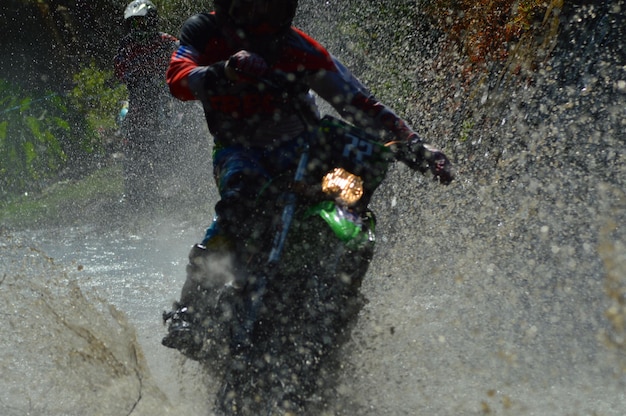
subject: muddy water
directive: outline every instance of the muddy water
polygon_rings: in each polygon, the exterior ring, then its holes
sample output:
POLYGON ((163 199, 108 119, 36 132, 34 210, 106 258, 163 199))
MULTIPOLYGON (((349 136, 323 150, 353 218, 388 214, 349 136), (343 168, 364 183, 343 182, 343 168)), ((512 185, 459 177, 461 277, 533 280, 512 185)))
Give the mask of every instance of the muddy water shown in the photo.
MULTIPOLYGON (((404 186, 387 184, 395 198, 377 199, 380 225, 378 253, 362 289, 369 301, 343 354, 343 365, 337 371, 339 385, 327 408, 337 414, 390 415, 466 415, 497 414, 526 415, 621 415, 626 402, 624 369, 623 334, 612 327, 605 311, 620 307, 607 285, 623 289, 626 253, 624 228, 626 197, 622 191, 603 183, 597 186, 591 215, 589 205, 581 203, 557 218, 541 214, 552 205, 519 192, 505 192, 507 197, 520 196, 513 213, 501 213, 493 220, 495 192, 490 186, 459 184, 470 196, 471 208, 399 166, 387 178, 441 196, 446 208, 416 210, 404 186), (525 223, 526 235, 520 235, 513 224, 525 223), (528 214, 533 208, 541 221, 528 221, 528 214), (574 227, 583 215, 587 227, 574 227)), ((202 219, 195 221, 160 220, 137 230, 51 229, 2 236, 2 326, 0 339, 2 374, 0 405, 5 415, 97 415, 211 414, 211 398, 217 385, 198 366, 159 344, 164 333, 159 314, 177 297, 189 245, 200 237, 202 219)))
MULTIPOLYGON (((399 224, 388 224, 397 231, 382 238, 387 243, 374 264, 364 288, 370 299, 351 343, 345 350, 347 370, 342 373, 343 385, 366 415, 418 414, 457 415, 506 414, 521 415, 620 415, 626 403, 622 320, 614 328, 606 317, 607 311, 620 312, 623 320, 623 294, 626 259, 624 223, 626 195, 620 190, 599 184, 592 197, 597 210, 591 218, 588 204, 580 204, 558 217, 546 216, 539 221, 529 221, 527 211, 537 204, 538 215, 552 203, 522 196, 515 214, 493 217, 495 207, 488 202, 490 192, 481 195, 482 186, 466 186, 480 202, 468 205, 445 200, 457 217, 453 219, 446 213, 422 212, 417 219, 408 214, 400 215, 399 224), (526 235, 520 236, 512 227, 515 223, 524 225, 526 235), (586 219, 581 223, 569 223, 569 216, 586 219)), ((410 212, 411 205, 398 202, 396 208, 410 212)))
POLYGON ((68 230, 38 230, 34 233, 2 236, 2 274, 4 278, 0 287, 5 325, 2 326, 2 361, 3 371, 1 413, 9 415, 162 414, 177 414, 183 411, 193 414, 206 414, 209 398, 202 374, 194 364, 183 362, 178 354, 161 346, 159 341, 165 332, 159 317, 163 309, 170 307, 182 282, 187 249, 196 236, 186 234, 177 225, 170 225, 158 232, 148 230, 139 234, 117 231, 108 234, 88 228, 68 230))

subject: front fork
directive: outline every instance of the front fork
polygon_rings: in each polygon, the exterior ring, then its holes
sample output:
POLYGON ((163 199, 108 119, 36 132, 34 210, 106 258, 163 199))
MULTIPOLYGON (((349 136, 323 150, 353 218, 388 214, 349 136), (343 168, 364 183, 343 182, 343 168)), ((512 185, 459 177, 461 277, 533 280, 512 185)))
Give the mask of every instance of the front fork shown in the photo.
MULTIPOLYGON (((297 203, 297 195, 291 191, 285 195, 285 205, 272 242, 272 246, 267 261, 248 280, 245 290, 247 291, 246 298, 247 303, 238 319, 234 320, 232 346, 235 351, 251 346, 251 339, 255 324, 258 320, 267 288, 268 281, 272 279, 277 269, 283 253, 287 236, 293 220, 297 203)), ((309 150, 307 146, 302 153, 294 177, 294 182, 298 183, 302 181, 306 172, 309 158, 309 150)))

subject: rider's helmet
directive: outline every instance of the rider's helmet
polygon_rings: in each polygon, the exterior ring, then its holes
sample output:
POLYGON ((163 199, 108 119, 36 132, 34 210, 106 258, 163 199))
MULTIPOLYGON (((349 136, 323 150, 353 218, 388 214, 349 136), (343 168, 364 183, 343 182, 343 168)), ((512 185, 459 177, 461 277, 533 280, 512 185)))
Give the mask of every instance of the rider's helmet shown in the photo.
POLYGON ((216 14, 221 17, 225 17, 238 26, 253 34, 270 34, 279 33, 289 28, 294 18, 298 4, 298 0, 214 0, 216 14))
POLYGON ((124 13, 124 24, 131 33, 143 33, 156 31, 158 20, 158 14, 156 6, 149 0, 134 0, 126 6, 124 13))

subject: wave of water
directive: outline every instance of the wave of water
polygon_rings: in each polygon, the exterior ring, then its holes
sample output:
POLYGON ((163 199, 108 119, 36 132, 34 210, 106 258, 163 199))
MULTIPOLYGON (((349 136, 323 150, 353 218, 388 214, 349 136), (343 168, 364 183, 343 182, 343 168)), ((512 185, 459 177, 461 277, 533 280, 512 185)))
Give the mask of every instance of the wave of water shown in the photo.
POLYGON ((182 361, 177 353, 160 346, 160 339, 165 332, 159 318, 162 309, 170 306, 183 277, 179 261, 184 261, 186 245, 181 244, 177 251, 175 238, 167 246, 168 257, 163 255, 156 238, 140 238, 135 235, 117 236, 87 244, 89 230, 82 229, 60 236, 58 231, 48 230, 25 236, 2 235, 0 248, 2 260, 0 292, 3 322, 0 331, 0 361, 3 374, 0 391, 0 414, 7 415, 128 415, 208 414, 210 384, 205 383, 203 373, 192 363, 182 361))
MULTIPOLYGON (((468 235, 458 229, 459 244, 452 244, 448 256, 438 240, 427 239, 392 230, 391 217, 380 220, 382 241, 362 290, 369 299, 350 342, 343 351, 343 365, 338 370, 338 398, 325 407, 345 415, 459 414, 564 415, 581 414, 622 415, 625 398, 623 327, 611 324, 604 313, 612 308, 623 314, 623 295, 611 291, 623 290, 626 273, 626 237, 622 226, 626 210, 626 194, 606 184, 598 189, 596 223, 599 246, 578 246, 578 257, 571 257, 566 241, 547 238, 533 249, 523 250, 528 238, 507 246, 497 234, 468 235)), ((183 360, 178 353, 159 345, 164 332, 159 315, 176 297, 182 281, 187 249, 199 234, 197 225, 161 222, 140 233, 117 230, 96 242, 86 242, 93 229, 43 230, 27 235, 3 235, 0 247, 2 262, 0 289, 3 323, 0 330, 0 360, 3 375, 0 391, 0 408, 5 415, 125 415, 210 414, 216 385, 195 363, 183 360)), ((420 221, 417 216, 404 215, 401 221, 420 221)), ((534 231, 540 236, 551 231, 541 227, 534 231)), ((447 236, 454 231, 444 225, 441 232, 447 236)), ((395 202, 403 210, 404 202, 395 202)))

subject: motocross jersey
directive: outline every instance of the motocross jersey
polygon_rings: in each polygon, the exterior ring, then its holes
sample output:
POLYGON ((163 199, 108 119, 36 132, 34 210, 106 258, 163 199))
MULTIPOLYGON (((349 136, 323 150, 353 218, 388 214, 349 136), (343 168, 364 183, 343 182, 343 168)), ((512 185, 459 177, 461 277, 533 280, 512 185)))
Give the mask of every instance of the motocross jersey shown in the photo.
POLYGON ((129 96, 129 117, 142 113, 155 111, 168 96, 165 81, 165 74, 171 54, 178 46, 178 39, 166 33, 160 32, 144 33, 142 38, 138 39, 137 34, 130 34, 124 37, 120 42, 117 54, 114 59, 115 74, 118 79, 126 84, 129 96))
POLYGON ((217 144, 227 146, 236 144, 253 147, 261 147, 293 138, 306 128, 294 105, 285 99, 285 94, 260 82, 233 82, 226 77, 224 67, 230 56, 241 50, 257 53, 267 61, 271 72, 289 73, 301 88, 300 101, 307 101, 307 92, 311 90, 334 107, 342 117, 360 127, 381 130, 391 133, 396 140, 404 140, 416 135, 407 124, 391 110, 372 96, 367 90, 346 68, 315 40, 297 28, 291 27, 278 39, 270 37, 266 39, 246 39, 242 33, 226 23, 221 23, 215 13, 202 13, 191 17, 182 26, 179 49, 172 55, 167 73, 167 81, 171 94, 182 100, 200 100, 203 105, 208 126, 217 144))

